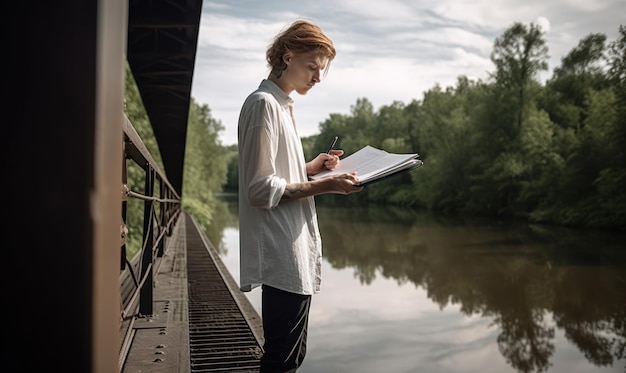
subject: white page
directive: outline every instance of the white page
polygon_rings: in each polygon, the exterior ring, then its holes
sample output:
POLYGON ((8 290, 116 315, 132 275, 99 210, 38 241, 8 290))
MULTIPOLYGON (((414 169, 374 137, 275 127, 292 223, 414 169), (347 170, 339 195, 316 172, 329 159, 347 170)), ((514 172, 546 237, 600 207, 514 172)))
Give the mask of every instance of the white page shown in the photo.
POLYGON ((417 154, 391 154, 368 145, 347 157, 341 159, 337 168, 333 170, 324 171, 312 176, 311 179, 319 179, 324 177, 356 171, 359 178, 362 182, 382 172, 385 172, 417 157, 417 154))
POLYGON ((387 154, 382 157, 373 160, 357 168, 357 176, 364 181, 369 178, 381 173, 385 173, 390 170, 393 170, 407 161, 411 160, 417 155, 409 154, 387 154))

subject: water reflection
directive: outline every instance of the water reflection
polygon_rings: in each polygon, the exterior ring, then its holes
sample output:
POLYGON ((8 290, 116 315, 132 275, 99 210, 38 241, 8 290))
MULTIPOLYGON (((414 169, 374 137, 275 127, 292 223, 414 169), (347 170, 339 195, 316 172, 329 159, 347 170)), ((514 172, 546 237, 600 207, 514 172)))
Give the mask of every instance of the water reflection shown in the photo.
POLYGON ((344 209, 320 207, 319 216, 333 216, 332 220, 320 219, 325 257, 336 268, 353 267, 362 283, 368 284, 374 281, 376 271, 401 283, 410 282, 427 290, 427 297, 443 308, 451 304, 460 304, 460 311, 467 315, 478 315, 492 319, 499 329, 497 340, 499 351, 518 372, 548 371, 554 350, 555 328, 563 329, 566 338, 578 348, 592 364, 600 366, 624 365, 626 342, 626 254, 622 239, 613 235, 594 233, 573 235, 571 230, 480 221, 437 220, 431 215, 393 208, 354 208, 344 209))
MULTIPOLYGON (((442 218, 409 210, 386 207, 334 207, 318 204, 320 228, 324 242, 324 259, 336 271, 351 270, 360 283, 366 287, 376 281, 378 276, 395 281, 399 286, 409 284, 424 291, 426 297, 438 305, 439 309, 452 308, 475 324, 488 320, 492 329, 497 328, 495 343, 499 352, 511 368, 519 372, 534 372, 551 371, 560 335, 583 354, 590 364, 590 371, 624 370, 626 366, 626 253, 623 234, 619 235, 498 222, 491 220, 469 220, 442 218)), ((227 211, 232 217, 225 219, 232 223, 236 213, 236 203, 229 203, 227 211)), ((215 231, 211 242, 222 242, 221 236, 215 231)), ((424 324, 419 327, 426 331, 436 326, 424 324)), ((488 337, 477 343, 492 343, 488 337)))

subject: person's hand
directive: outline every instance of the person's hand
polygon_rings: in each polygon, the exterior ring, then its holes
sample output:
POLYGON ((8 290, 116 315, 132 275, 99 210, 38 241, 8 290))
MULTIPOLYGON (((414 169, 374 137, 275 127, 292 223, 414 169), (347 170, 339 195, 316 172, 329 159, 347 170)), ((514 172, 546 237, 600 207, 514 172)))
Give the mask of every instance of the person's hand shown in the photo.
POLYGON ((355 185, 360 180, 355 172, 331 176, 321 180, 326 180, 330 183, 331 193, 344 194, 349 194, 362 191, 364 187, 355 185))
POLYGON ((332 170, 336 168, 340 161, 340 157, 344 154, 344 150, 331 150, 331 154, 321 153, 314 159, 307 164, 307 175, 314 175, 320 172, 327 170, 332 170))

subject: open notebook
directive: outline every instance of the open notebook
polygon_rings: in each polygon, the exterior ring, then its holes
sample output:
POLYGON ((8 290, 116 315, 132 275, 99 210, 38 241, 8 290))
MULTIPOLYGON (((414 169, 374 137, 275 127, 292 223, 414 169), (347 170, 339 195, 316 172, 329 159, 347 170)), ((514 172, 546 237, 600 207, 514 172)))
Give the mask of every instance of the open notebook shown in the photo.
POLYGON ((408 154, 397 154, 391 153, 366 145, 365 147, 350 155, 341 159, 338 166, 333 170, 324 171, 312 176, 311 179, 315 180, 334 175, 356 171, 360 181, 357 185, 362 186, 388 178, 402 172, 412 170, 422 166, 423 162, 417 158, 420 156, 416 153, 408 154))

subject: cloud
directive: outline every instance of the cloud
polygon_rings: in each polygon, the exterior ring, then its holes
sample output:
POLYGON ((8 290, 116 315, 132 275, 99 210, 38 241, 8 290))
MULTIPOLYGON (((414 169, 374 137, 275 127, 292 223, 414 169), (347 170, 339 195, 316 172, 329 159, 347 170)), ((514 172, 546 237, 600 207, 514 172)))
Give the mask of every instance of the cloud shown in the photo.
POLYGON ((544 33, 549 33, 550 29, 550 24, 549 20, 545 17, 539 16, 541 17, 537 17, 534 22, 536 24, 541 28, 544 33))
POLYGON ((462 75, 475 79, 485 79, 493 69, 490 56, 495 39, 515 22, 539 24, 544 31, 551 57, 549 63, 551 70, 559 64, 561 58, 578 44, 579 40, 591 33, 606 33, 610 40, 616 38, 626 7, 624 0, 601 0, 590 2, 571 0, 528 0, 521 2, 514 0, 460 2, 449 0, 428 0, 417 2, 394 0, 364 4, 359 0, 342 0, 293 3, 289 0, 269 0, 264 2, 213 0, 204 3, 192 93, 197 102, 208 105, 214 118, 219 119, 226 128, 221 137, 223 144, 237 143, 236 132, 239 109, 245 98, 269 72, 265 59, 265 51, 274 36, 291 21, 302 17, 318 23, 335 42, 338 52, 327 77, 306 96, 291 95, 296 102, 296 118, 300 136, 307 136, 317 133, 319 124, 333 113, 348 114, 358 98, 368 98, 376 108, 398 101, 409 103, 437 84, 444 87, 456 84, 457 78, 462 75))

